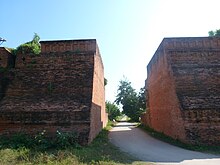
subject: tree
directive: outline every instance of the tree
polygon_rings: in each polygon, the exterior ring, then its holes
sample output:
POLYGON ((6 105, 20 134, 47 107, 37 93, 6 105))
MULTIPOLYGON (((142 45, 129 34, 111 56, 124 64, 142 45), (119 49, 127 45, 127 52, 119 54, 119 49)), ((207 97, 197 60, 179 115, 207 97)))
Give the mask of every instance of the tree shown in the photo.
POLYGON ((104 86, 106 86, 108 82, 108 81, 105 77, 104 79, 104 86))
POLYGON ((145 90, 146 92, 145 87, 142 87, 139 92, 138 96, 139 100, 139 105, 140 109, 144 112, 146 111, 146 95, 145 90))
POLYGON ((107 110, 109 120, 111 120, 112 122, 112 120, 117 118, 117 117, 121 115, 121 113, 119 109, 115 104, 108 101, 106 103, 106 112, 107 110))
POLYGON ((131 85, 131 82, 130 82, 126 79, 119 81, 120 84, 118 88, 118 94, 117 94, 115 102, 119 105, 120 104, 122 105, 123 113, 127 115, 129 117, 134 121, 138 121, 141 114, 145 111, 146 107, 144 102, 147 102, 145 101, 144 100, 144 89, 142 89, 138 95, 135 90, 131 85))
POLYGON ((40 37, 35 33, 32 40, 23 44, 22 44, 19 46, 14 50, 14 54, 17 55, 18 53, 27 54, 39 54, 41 50, 39 40, 40 42, 40 37))
POLYGON ((208 33, 210 38, 211 37, 220 37, 220 29, 215 30, 217 31, 209 31, 208 33))
POLYGON ((121 102, 122 106, 127 100, 126 100, 128 96, 135 95, 136 95, 135 89, 132 88, 131 83, 132 82, 130 82, 125 78, 124 80, 120 80, 119 84, 120 82, 120 84, 117 91, 118 91, 118 94, 117 94, 115 102, 119 105, 121 102))

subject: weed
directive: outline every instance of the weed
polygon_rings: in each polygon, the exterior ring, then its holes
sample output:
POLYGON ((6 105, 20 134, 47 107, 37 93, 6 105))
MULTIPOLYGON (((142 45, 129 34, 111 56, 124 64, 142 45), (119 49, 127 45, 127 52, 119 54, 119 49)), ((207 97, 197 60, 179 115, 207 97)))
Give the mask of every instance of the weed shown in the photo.
POLYGON ((61 131, 57 130, 56 141, 57 147, 62 148, 68 148, 70 146, 75 147, 79 147, 79 146, 77 142, 78 138, 78 136, 76 132, 66 132, 62 133, 61 131))
POLYGON ((128 164, 139 165, 143 164, 146 165, 147 163, 135 162, 136 159, 131 156, 119 151, 119 149, 111 144, 108 139, 108 130, 104 129, 94 140, 90 145, 82 147, 76 147, 77 134, 73 132, 71 133, 66 133, 59 131, 57 131, 56 137, 52 139, 50 138, 46 138, 48 132, 44 131, 38 133, 35 137, 31 137, 24 134, 20 134, 12 138, 2 137, 0 139, 0 164, 51 164, 64 165, 62 164, 83 165, 89 164, 92 165, 123 165, 128 164), (43 147, 40 145, 45 145, 49 146, 50 143, 50 147, 43 147), (27 140, 27 144, 23 143, 27 140), (10 143, 15 143, 13 145, 10 143), (22 137, 24 138, 22 141, 22 137), (20 144, 18 144, 20 140, 20 144))
POLYGON ((80 49, 78 47, 74 52, 78 54, 79 52, 80 54, 80 49))
POLYGON ((54 87, 52 83, 52 82, 49 82, 48 89, 49 93, 52 93, 53 89, 54 91, 54 87))
POLYGON ((33 64, 30 63, 30 64, 25 65, 28 67, 26 68, 33 69, 33 64))
POLYGON ((26 148, 33 149, 41 151, 45 151, 52 148, 57 149, 57 148, 62 149, 74 147, 78 147, 80 146, 77 142, 78 138, 77 134, 74 132, 65 132, 57 131, 57 132, 56 136, 52 138, 48 136, 46 131, 44 129, 43 131, 34 136, 30 136, 23 133, 17 133, 10 137, 2 136, 0 138, 0 147, 3 148, 10 148, 15 149, 26 148))
POLYGON ((38 62, 36 60, 32 59, 30 63, 32 64, 36 64, 38 62))
POLYGON ((5 68, 0 66, 0 73, 4 73, 8 71, 8 68, 5 68))

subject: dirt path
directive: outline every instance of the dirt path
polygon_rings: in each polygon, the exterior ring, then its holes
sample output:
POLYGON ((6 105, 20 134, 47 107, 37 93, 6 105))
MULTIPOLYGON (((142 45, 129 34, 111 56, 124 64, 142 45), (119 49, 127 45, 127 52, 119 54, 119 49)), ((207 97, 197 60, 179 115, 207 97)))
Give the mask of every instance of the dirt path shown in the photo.
POLYGON ((146 133, 140 129, 135 127, 135 125, 130 123, 124 122, 120 122, 117 126, 112 129, 109 134, 109 138, 112 143, 117 146, 123 151, 127 152, 133 155, 141 160, 151 162, 156 162, 156 164, 168 164, 195 165, 220 165, 220 156, 212 155, 183 149, 160 141, 150 136, 146 133))

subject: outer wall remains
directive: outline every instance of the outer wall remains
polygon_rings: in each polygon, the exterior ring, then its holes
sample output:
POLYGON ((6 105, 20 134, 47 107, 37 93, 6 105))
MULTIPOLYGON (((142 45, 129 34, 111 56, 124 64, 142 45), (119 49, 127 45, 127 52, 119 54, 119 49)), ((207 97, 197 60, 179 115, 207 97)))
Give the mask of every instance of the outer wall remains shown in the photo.
POLYGON ((36 56, 33 55, 23 54, 18 55, 16 61, 15 68, 10 70, 5 76, 8 81, 4 88, 4 97, 0 99, 0 134, 9 134, 22 131, 31 134, 35 134, 44 130, 46 130, 48 136, 54 136, 57 130, 67 132, 76 131, 79 135, 79 142, 82 144, 86 144, 90 143, 103 127, 106 126, 107 120, 107 116, 105 112, 104 81, 104 74, 102 61, 97 46, 96 40, 65 40, 63 41, 45 41, 41 42, 41 54, 36 56))
POLYGON ((142 123, 149 126, 159 132, 161 132, 175 139, 178 139, 184 142, 193 144, 220 145, 220 38, 202 37, 196 38, 165 38, 162 42, 148 65, 148 77, 146 81, 147 97, 147 112, 142 117, 142 123))
POLYGON ((14 65, 13 60, 13 56, 7 48, 1 47, 0 48, 0 67, 5 68, 10 67, 10 65, 14 65))
MULTIPOLYGON (((105 110, 105 97, 104 76, 104 72, 103 65, 101 57, 98 53, 97 56, 94 57, 94 66, 93 86, 92 99, 91 114, 90 119, 91 123, 90 138, 90 142, 101 130, 102 127, 106 125, 108 121, 107 118, 107 114, 105 110)), ((99 52, 99 50, 98 45, 96 51, 99 52)))

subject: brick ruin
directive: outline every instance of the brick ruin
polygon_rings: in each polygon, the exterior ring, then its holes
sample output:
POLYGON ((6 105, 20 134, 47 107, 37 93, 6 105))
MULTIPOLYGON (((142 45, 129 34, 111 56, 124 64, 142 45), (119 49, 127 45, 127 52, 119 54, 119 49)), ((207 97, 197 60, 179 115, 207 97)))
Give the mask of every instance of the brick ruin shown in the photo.
POLYGON ((0 67, 3 68, 8 68, 12 66, 14 66, 14 61, 13 56, 10 51, 10 50, 4 47, 0 47, 0 67))
POLYGON ((142 116, 141 120, 143 124, 148 126, 173 138, 178 139, 183 142, 193 144, 220 145, 220 37, 194 37, 192 38, 164 38, 147 67, 148 77, 146 81, 147 99, 147 112, 142 116))
MULTIPOLYGON (((44 130, 48 133, 48 136, 54 136, 57 130, 64 132, 69 132, 76 131, 79 135, 79 144, 89 144, 107 123, 107 115, 105 111, 104 68, 96 40, 90 40, 72 40, 50 41, 41 41, 41 52, 39 55, 27 54, 18 54, 16 60, 15 67, 10 69, 6 69, 0 73, 0 134, 11 134, 17 132, 25 132, 33 135, 44 130)), ((0 48, 1 68, 6 68, 10 62, 11 54, 3 48, 0 48)))

